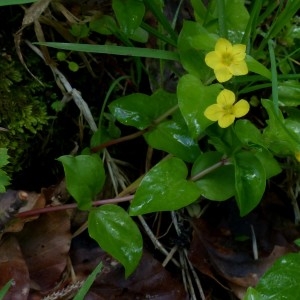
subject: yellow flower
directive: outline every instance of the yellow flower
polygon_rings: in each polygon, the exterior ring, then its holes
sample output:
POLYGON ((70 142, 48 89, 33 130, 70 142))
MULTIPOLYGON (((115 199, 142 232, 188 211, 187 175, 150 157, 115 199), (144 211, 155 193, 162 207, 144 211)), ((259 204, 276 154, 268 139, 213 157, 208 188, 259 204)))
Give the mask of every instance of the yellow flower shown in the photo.
POLYGON ((233 123, 235 119, 243 116, 247 114, 250 108, 249 104, 246 100, 242 99, 235 103, 235 96, 233 92, 224 88, 219 94, 217 98, 217 104, 213 104, 207 107, 204 113, 205 117, 212 121, 218 121, 219 127, 225 128, 229 126, 233 123))
POLYGON ((219 82, 223 82, 227 81, 231 79, 234 74, 236 76, 248 74, 248 69, 247 65, 245 61, 246 53, 245 54, 246 49, 246 45, 240 44, 232 45, 229 41, 223 38, 219 38, 215 46, 215 51, 210 52, 205 56, 205 61, 208 66, 213 69, 216 77, 219 82))
POLYGON ((296 159, 299 163, 300 161, 300 152, 298 152, 296 153, 295 154, 296 159))

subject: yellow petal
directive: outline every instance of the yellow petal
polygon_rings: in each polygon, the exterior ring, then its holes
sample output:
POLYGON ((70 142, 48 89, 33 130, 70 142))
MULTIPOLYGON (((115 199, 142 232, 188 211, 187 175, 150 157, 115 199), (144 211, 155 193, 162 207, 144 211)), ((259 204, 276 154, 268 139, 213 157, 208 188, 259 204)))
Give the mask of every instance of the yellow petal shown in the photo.
POLYGON ((250 106, 248 102, 246 100, 242 99, 243 100, 239 100, 233 107, 233 113, 236 118, 237 118, 241 117, 245 115, 249 112, 250 106))
POLYGON ((296 153, 295 154, 296 159, 299 163, 300 161, 300 152, 298 152, 296 153))
POLYGON ((207 53, 205 57, 205 62, 210 68, 214 69, 216 66, 216 65, 220 64, 221 60, 221 58, 219 54, 214 51, 207 53))
POLYGON ((248 69, 247 65, 245 61, 241 61, 237 62, 233 62, 229 67, 229 71, 235 76, 244 75, 248 73, 248 69))
POLYGON ((212 121, 216 121, 221 118, 224 114, 224 112, 222 108, 218 104, 215 104, 208 106, 204 112, 205 117, 210 120, 212 121))
POLYGON ((218 120, 218 124, 221 128, 225 128, 229 126, 233 123, 235 118, 234 115, 230 114, 227 114, 225 115, 218 120))
POLYGON ((240 44, 236 44, 238 45, 233 45, 232 50, 232 55, 233 55, 235 60, 240 61, 245 59, 246 53, 246 45, 240 44))
POLYGON ((217 52, 221 52, 221 53, 225 51, 225 52, 233 50, 232 49, 232 45, 228 40, 223 38, 219 38, 215 46, 215 51, 217 52))
POLYGON ((217 103, 222 107, 226 106, 227 107, 231 105, 235 102, 235 94, 231 91, 227 89, 225 89, 221 91, 217 97, 217 103))
POLYGON ((215 68, 214 71, 216 78, 219 82, 225 82, 231 79, 232 78, 232 74, 229 70, 228 67, 225 66, 221 68, 215 68))

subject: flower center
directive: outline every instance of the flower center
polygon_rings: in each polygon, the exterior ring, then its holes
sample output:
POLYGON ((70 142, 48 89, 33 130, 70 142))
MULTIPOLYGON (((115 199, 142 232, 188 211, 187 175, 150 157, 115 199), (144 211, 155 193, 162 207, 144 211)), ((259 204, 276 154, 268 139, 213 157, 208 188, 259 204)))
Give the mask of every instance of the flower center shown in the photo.
POLYGON ((224 105, 223 108, 223 110, 226 115, 230 115, 233 114, 233 105, 224 105))
POLYGON ((227 66, 230 66, 233 60, 233 58, 232 54, 228 53, 224 53, 222 56, 222 63, 227 66))

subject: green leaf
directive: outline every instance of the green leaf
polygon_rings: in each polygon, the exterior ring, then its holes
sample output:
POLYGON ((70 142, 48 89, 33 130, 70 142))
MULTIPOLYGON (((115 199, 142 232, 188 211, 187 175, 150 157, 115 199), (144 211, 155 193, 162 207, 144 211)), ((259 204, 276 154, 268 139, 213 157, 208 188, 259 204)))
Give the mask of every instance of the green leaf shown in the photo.
POLYGON ((174 121, 176 120, 171 120, 160 123, 155 128, 144 135, 147 142, 150 146, 156 149, 162 150, 172 154, 188 162, 194 162, 199 155, 200 154, 200 150, 197 142, 191 138, 187 127, 185 123, 174 121))
POLYGON ((9 155, 7 153, 7 148, 0 148, 0 168, 1 168, 9 163, 9 155))
POLYGON ((240 140, 243 144, 248 145, 255 144, 264 146, 265 145, 264 140, 261 133, 257 127, 251 122, 248 120, 237 120, 235 124, 234 129, 235 133, 240 140))
POLYGON ((78 204, 79 209, 85 210, 91 208, 92 202, 96 196, 101 190, 104 184, 105 178, 105 173, 102 161, 98 155, 94 154, 95 155, 80 155, 75 157, 70 155, 62 156, 58 158, 58 161, 62 162, 65 172, 67 189, 71 195, 76 201, 78 204))
POLYGON ((266 178, 267 179, 279 174, 281 172, 281 168, 279 164, 275 158, 273 156, 270 151, 269 152, 266 148, 262 147, 258 146, 260 147, 253 147, 252 149, 252 153, 254 153, 255 157, 258 158, 265 170, 266 178))
POLYGON ((178 84, 177 92, 179 107, 188 127, 193 138, 197 138, 203 132, 205 128, 213 123, 213 122, 208 119, 204 116, 204 112, 207 107, 212 104, 216 103, 216 99, 222 87, 220 84, 215 84, 208 86, 204 86, 198 78, 192 75, 188 74, 181 77, 178 84))
POLYGON ((13 279, 10 280, 1 288, 0 293, 0 298, 1 300, 6 298, 5 297, 5 296, 9 290, 15 283, 13 279))
POLYGON ((247 26, 249 19, 249 14, 246 8, 245 9, 244 1, 242 0, 234 1, 228 0, 226 1, 225 2, 225 10, 224 15, 226 26, 228 33, 228 38, 232 43, 236 44, 241 42, 243 36, 247 26))
POLYGON ((262 76, 268 78, 266 79, 271 79, 271 73, 269 69, 268 69, 262 64, 249 55, 247 55, 245 60, 247 64, 249 71, 251 71, 262 76))
POLYGON ((149 96, 144 94, 138 93, 123 97, 116 100, 109 104, 109 108, 114 117, 121 123, 126 125, 133 126, 141 130, 146 128, 151 125, 156 118, 160 116, 164 113, 171 108, 176 105, 177 99, 175 94, 168 93, 162 90, 157 90, 153 95, 149 96))
POLYGON ((282 106, 296 106, 300 105, 300 83, 297 81, 293 80, 289 80, 289 81, 282 82, 278 84, 278 90, 279 104, 282 106))
POLYGON ((112 7, 114 11, 116 17, 120 25, 121 29, 126 35, 130 35, 134 33, 134 32, 140 25, 144 16, 145 11, 145 7, 143 1, 139 0, 113 0, 112 3, 112 7))
POLYGON ((300 253, 290 253, 283 256, 276 261, 273 265, 260 279, 258 284, 255 288, 249 288, 245 297, 244 300, 267 300, 271 299, 282 300, 292 300, 300 298, 300 253))
MULTIPOLYGON (((207 174, 203 177, 195 182, 201 191, 201 195, 210 200, 222 201, 226 200, 235 195, 235 180, 234 165, 224 165, 207 174)), ((222 160, 222 153, 216 152, 206 152, 198 157, 194 164, 192 168, 191 175, 194 176, 199 173, 214 165, 222 160)))
POLYGON ((73 299, 74 300, 80 300, 84 299, 89 290, 96 278, 98 274, 102 271, 103 267, 103 263, 101 261, 92 272, 86 279, 84 283, 73 299))
MULTIPOLYGON (((9 185, 10 183, 10 178, 5 171, 4 171, 0 169, 0 193, 2 193, 6 191, 5 186, 9 185)), ((0 168, 1 168, 9 163, 9 157, 7 154, 7 148, 0 148, 0 168)))
POLYGON ((240 140, 237 136, 232 126, 225 128, 223 128, 219 127, 217 123, 210 125, 206 130, 206 134, 209 136, 209 143, 211 144, 215 147, 218 152, 226 154, 227 157, 231 157, 231 155, 240 149, 243 145, 240 140))
POLYGON ((212 69, 207 66, 204 59, 206 52, 197 49, 214 49, 214 41, 216 38, 216 36, 207 32, 201 25, 195 22, 189 21, 184 21, 182 29, 178 38, 178 48, 180 56, 180 60, 183 66, 186 71, 202 80, 206 81, 214 76, 212 69), (200 40, 203 36, 208 39, 206 45, 205 42, 207 40, 203 40, 203 44, 200 40))
POLYGON ((138 264, 142 255, 143 247, 143 242, 141 234, 136 224, 127 213, 120 207, 116 205, 107 204, 90 211, 88 218, 88 230, 91 237, 96 240, 102 249, 110 254, 124 266, 125 270, 125 276, 127 277, 134 271, 138 264))
POLYGON ((73 24, 71 27, 70 32, 74 37, 79 38, 83 38, 88 37, 90 31, 87 25, 85 24, 73 24))
POLYGON ((170 211, 179 209, 193 203, 199 196, 201 192, 198 188, 195 183, 185 180, 188 173, 186 165, 182 160, 173 157, 160 162, 149 171, 142 180, 131 203, 129 211, 130 215, 137 215, 161 211, 170 211))
POLYGON ((265 190, 266 182, 266 176, 264 168, 260 161, 252 152, 241 151, 234 154, 233 159, 234 164, 235 168, 235 176, 236 198, 237 203, 240 211, 240 215, 244 216, 254 209, 259 203, 262 197, 265 190))
POLYGON ((96 32, 100 34, 106 35, 110 35, 114 33, 118 30, 117 25, 113 17, 112 17, 108 15, 103 15, 98 19, 92 20, 89 24, 90 30, 96 32))
POLYGON ((292 128, 287 127, 284 119, 280 111, 278 114, 276 113, 273 105, 271 101, 266 100, 262 100, 262 104, 266 109, 269 115, 268 126, 264 129, 263 136, 266 144, 271 151, 280 156, 285 156, 290 155, 294 156, 294 154, 300 152, 300 143, 299 138, 296 132, 293 132, 292 128))

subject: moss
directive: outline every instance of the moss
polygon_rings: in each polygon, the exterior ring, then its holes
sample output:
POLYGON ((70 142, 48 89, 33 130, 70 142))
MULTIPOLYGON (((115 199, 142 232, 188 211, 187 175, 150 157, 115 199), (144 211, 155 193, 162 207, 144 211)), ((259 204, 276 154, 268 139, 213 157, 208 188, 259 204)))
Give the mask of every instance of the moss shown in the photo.
POLYGON ((10 59, 12 58, 0 57, 0 126, 9 130, 6 132, 0 132, 0 147, 6 147, 11 158, 10 163, 6 169, 10 175, 22 169, 22 165, 26 160, 31 159, 27 154, 29 151, 35 135, 47 125, 49 118, 47 112, 47 107, 43 95, 44 87, 31 77, 27 73, 21 64, 16 60, 15 62, 10 59))

